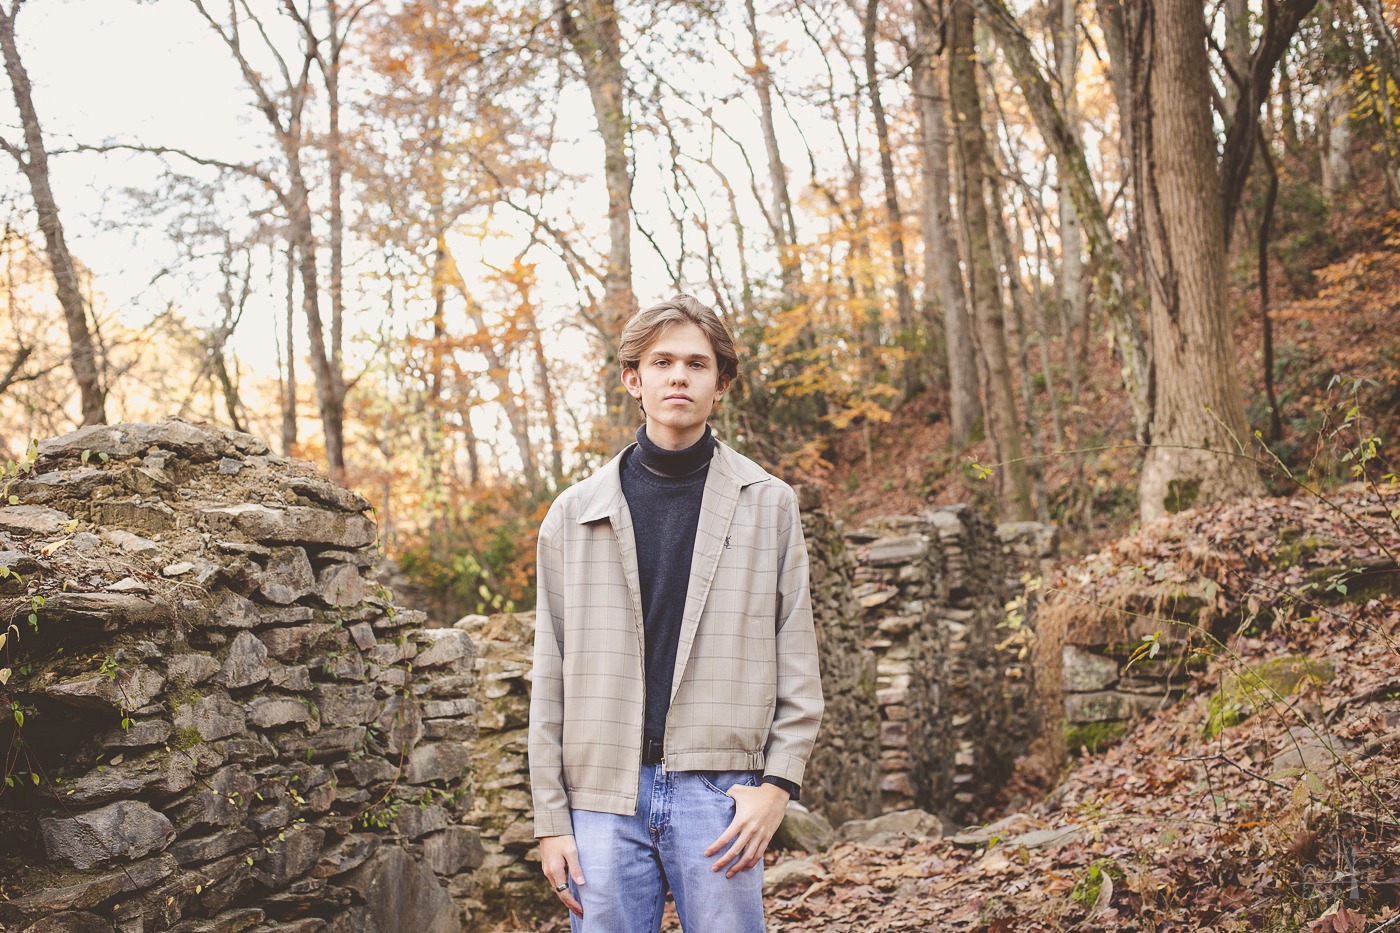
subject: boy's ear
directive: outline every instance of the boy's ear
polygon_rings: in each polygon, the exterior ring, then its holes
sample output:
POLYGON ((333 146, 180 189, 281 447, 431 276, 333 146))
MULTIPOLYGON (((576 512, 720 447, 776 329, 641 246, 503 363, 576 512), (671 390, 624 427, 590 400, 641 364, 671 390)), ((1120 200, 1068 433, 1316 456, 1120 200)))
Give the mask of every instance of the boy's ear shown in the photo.
POLYGON ((641 398, 641 384, 640 375, 637 369, 633 367, 624 367, 621 371, 621 380, 624 386, 632 397, 637 398, 641 398))
POLYGON ((729 389, 733 381, 733 377, 726 375, 721 375, 717 381, 717 395, 722 395, 729 389))

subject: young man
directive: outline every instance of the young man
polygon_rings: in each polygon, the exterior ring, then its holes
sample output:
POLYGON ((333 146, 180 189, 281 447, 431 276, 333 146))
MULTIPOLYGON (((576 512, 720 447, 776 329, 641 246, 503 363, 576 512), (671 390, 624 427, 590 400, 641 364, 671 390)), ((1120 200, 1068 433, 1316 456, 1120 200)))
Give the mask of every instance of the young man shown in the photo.
POLYGON ((540 527, 537 572, 537 618, 529 744, 536 826, 544 874, 570 912, 573 933, 655 933, 669 886, 685 933, 763 933, 762 856, 799 784, 816 736, 823 707, 808 586, 808 559, 793 489, 713 437, 706 420, 738 372, 734 341, 717 313, 690 296, 681 295, 634 315, 624 330, 620 350, 623 383, 645 414, 634 445, 557 499, 540 527))

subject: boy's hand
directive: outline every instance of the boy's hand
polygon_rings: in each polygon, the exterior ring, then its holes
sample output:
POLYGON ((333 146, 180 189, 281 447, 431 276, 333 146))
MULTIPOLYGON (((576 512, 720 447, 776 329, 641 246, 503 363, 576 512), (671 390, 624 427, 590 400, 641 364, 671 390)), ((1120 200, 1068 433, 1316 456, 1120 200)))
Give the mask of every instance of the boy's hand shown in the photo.
POLYGON ((789 797, 789 792, 773 784, 761 784, 755 787, 740 784, 731 787, 727 793, 736 800, 736 814, 723 834, 705 850, 705 856, 714 855, 732 841, 729 848, 712 867, 712 871, 721 871, 728 863, 727 878, 760 864, 770 841, 782 822, 789 797))
POLYGON ((583 918, 583 908, 568 887, 560 888, 571 877, 576 885, 582 886, 585 882, 579 861, 574 835, 545 836, 539 840, 543 873, 558 897, 572 913, 583 918))

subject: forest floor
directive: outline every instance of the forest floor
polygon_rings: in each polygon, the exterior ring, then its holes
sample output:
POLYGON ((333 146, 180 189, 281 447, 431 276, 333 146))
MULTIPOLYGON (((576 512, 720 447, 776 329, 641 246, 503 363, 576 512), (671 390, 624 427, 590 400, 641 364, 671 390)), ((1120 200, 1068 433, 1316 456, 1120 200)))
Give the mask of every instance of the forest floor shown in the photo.
POLYGON ((902 837, 879 848, 843 842, 813 857, 783 853, 773 861, 789 879, 770 898, 770 931, 963 931, 1142 930, 1165 931, 1305 930, 1315 933, 1400 928, 1400 570, 1400 491, 1392 487, 1384 499, 1352 489, 1325 501, 1298 498, 1252 501, 1171 517, 1066 568, 1048 583, 1047 599, 1093 599, 1124 584, 1212 585, 1215 638, 1197 646, 1210 665, 1194 674, 1181 702, 1145 717, 1116 746, 1075 759, 1049 793, 1040 793, 1044 764, 1025 759, 1003 796, 1037 800, 1026 807, 990 809, 987 827, 937 840, 902 837), (1211 698, 1244 669, 1275 658, 1302 656, 1327 666, 1329 678, 1302 678, 1295 692, 1258 699, 1246 720, 1208 738, 1211 698))

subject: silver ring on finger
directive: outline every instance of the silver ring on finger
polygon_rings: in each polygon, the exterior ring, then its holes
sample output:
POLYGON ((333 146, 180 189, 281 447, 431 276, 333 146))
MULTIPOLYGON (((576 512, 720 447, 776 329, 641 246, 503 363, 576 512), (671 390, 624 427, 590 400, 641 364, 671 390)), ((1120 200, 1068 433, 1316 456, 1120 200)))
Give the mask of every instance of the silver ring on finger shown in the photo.
POLYGON ((554 890, 557 892, 562 892, 568 889, 569 886, 567 882, 565 882, 555 886, 554 890))

